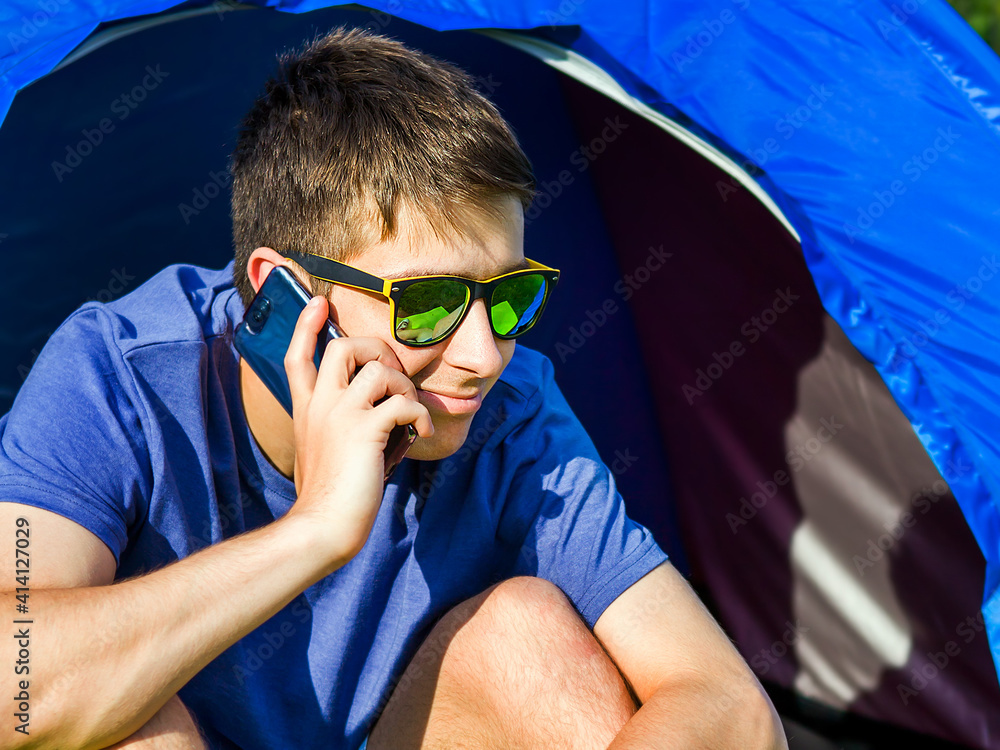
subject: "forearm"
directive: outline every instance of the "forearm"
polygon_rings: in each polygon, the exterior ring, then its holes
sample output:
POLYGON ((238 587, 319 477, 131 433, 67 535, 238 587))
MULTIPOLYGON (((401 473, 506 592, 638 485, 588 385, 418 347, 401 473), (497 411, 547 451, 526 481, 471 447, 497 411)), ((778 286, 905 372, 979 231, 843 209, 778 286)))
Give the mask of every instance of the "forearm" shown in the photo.
MULTIPOLYGON (((31 736, 22 739, 39 748, 102 748, 133 733, 149 720, 168 699, 220 652, 275 614, 303 590, 337 567, 315 549, 315 532, 301 520, 287 516, 267 526, 213 546, 148 575, 108 586, 54 590, 33 590, 30 595, 31 639, 30 671, 31 697, 31 736)), ((5 668, 0 688, 7 694, 23 676, 5 668)), ((16 662, 17 642, 7 638, 5 665, 16 662)), ((14 612, 14 594, 3 594, 0 611, 14 612)), ((22 736, 6 729, 3 745, 22 736)))
POLYGON ((646 701, 620 731, 607 750, 628 750, 655 747, 661 750, 702 748, 716 750, 788 750, 779 718, 757 682, 751 675, 725 683, 695 677, 663 686, 646 701))

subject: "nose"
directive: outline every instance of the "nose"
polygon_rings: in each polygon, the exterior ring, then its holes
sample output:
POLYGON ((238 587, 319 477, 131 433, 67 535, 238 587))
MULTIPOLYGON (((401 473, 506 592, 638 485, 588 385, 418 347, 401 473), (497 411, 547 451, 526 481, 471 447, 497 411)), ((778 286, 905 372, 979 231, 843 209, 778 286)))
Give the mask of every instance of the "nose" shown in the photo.
POLYGON ((444 359, 450 365, 467 370, 482 378, 492 378, 498 376, 503 367, 503 356, 498 346, 498 342, 493 333, 488 316, 485 300, 479 299, 474 301, 462 323, 449 339, 444 352, 444 359))

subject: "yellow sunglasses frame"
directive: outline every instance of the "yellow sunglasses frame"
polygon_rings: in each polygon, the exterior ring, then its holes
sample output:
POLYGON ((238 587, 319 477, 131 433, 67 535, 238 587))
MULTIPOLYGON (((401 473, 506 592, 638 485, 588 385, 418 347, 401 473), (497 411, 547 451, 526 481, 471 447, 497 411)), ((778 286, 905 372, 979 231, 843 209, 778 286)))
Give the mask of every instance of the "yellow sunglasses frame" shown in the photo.
POLYGON ((377 293, 389 300, 394 340, 406 346, 417 348, 435 345, 444 341, 458 329, 475 300, 481 298, 489 300, 495 288, 506 279, 517 276, 541 274, 545 281, 545 292, 543 300, 531 324, 514 335, 499 334, 493 326, 492 316, 489 316, 494 335, 505 340, 517 338, 531 329, 540 317, 558 280, 560 271, 530 259, 525 259, 529 267, 512 271, 481 281, 455 275, 431 275, 384 279, 344 263, 317 254, 294 251, 283 251, 283 256, 298 263, 311 276, 326 282, 359 290, 377 293), (397 299, 413 283, 430 280, 449 280, 461 282, 468 289, 463 313, 442 338, 427 342, 416 342, 400 338, 395 326, 397 299))

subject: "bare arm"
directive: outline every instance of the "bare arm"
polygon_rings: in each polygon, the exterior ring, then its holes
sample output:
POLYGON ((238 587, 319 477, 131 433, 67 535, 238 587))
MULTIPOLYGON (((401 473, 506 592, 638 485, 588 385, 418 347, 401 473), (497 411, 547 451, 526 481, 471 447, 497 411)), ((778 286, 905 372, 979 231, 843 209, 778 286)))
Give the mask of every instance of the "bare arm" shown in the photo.
POLYGON ((649 747, 666 748, 739 748, 749 750, 788 750, 781 724, 765 692, 737 651, 685 581, 668 562, 663 564, 635 583, 608 607, 595 624, 594 632, 639 698, 641 705, 610 746, 609 750, 649 747))
MULTIPOLYGON (((145 576, 117 584, 67 588, 41 588, 52 581, 36 571, 30 578, 29 615, 30 627, 29 675, 15 675, 13 668, 20 648, 15 638, 6 637, 0 654, 2 694, 17 695, 20 679, 30 680, 30 737, 14 732, 10 721, 4 722, 4 747, 102 748, 132 734, 146 723, 186 682, 220 652, 265 621, 300 592, 340 564, 323 562, 329 555, 318 547, 314 526, 287 515, 273 524, 212 547, 145 576)), ((56 527, 39 509, 4 502, 0 506, 0 529, 8 529, 4 570, 12 571, 14 519, 27 517, 35 535, 32 562, 53 565, 69 551, 75 555, 94 545, 72 543, 72 535, 60 531, 61 545, 43 543, 40 533, 45 526, 56 527)), ((84 555, 85 566, 106 581, 109 559, 113 578, 113 557, 91 533, 61 518, 102 547, 104 554, 84 555)), ((0 594, 0 611, 15 617, 15 592, 0 594)), ((74 566, 65 564, 61 570, 72 571, 74 566)), ((57 582, 72 585, 72 579, 57 582)))
MULTIPOLYGON (((31 590, 107 585, 112 582, 115 572, 114 559, 107 547, 95 536, 75 523, 59 515, 43 509, 8 503, 0 503, 0 529, 23 529, 19 538, 27 540, 20 555, 9 551, 17 547, 0 548, 0 556, 4 563, 0 568, 5 575, 0 581, 0 591, 5 592, 15 584, 28 589, 28 596, 19 601, 29 610, 25 615, 15 615, 15 619, 33 619, 31 590), (31 541, 40 541, 46 552, 40 556, 32 556, 31 541), (17 524, 18 519, 25 519, 26 523, 17 524)), ((203 750, 199 729, 182 701, 175 695, 137 732, 129 736, 120 747, 132 747, 131 742, 156 737, 159 742, 167 735, 173 736, 171 747, 203 750)), ((22 713, 21 701, 27 705, 27 719, 16 719, 12 726, 23 725, 23 730, 30 733, 34 690, 29 658, 17 678, 18 713, 22 713)), ((6 748, 10 743, 0 742, 6 748)))
MULTIPOLYGON (((39 533, 32 537, 31 559, 49 568, 48 578, 32 576, 30 598, 30 736, 15 732, 10 722, 0 728, 0 746, 14 748, 103 748, 129 736, 149 721, 180 688, 218 654, 279 611, 299 593, 353 558, 367 539, 382 498, 382 452, 393 427, 413 422, 422 436, 433 434, 433 423, 389 347, 381 340, 366 338, 339 339, 328 346, 319 373, 312 362, 317 332, 330 312, 325 303, 305 308, 285 360, 294 404, 296 502, 292 509, 278 521, 208 548, 147 575, 109 586, 115 566, 110 551, 88 531, 67 520, 55 536, 43 540, 44 511, 16 504, 16 497, 0 489, 8 502, 0 502, 0 560, 9 577, 0 586, 0 615, 15 613, 14 544, 16 518, 24 515, 39 533), (357 366, 364 364, 360 374, 350 380, 357 366)), ((20 678, 12 668, 19 650, 17 640, 3 635, 0 648, 0 694, 16 695, 20 678)))
POLYGON ((191 712, 182 702, 177 694, 169 699, 159 711, 139 730, 125 739, 107 748, 107 750, 209 750, 205 737, 191 712))

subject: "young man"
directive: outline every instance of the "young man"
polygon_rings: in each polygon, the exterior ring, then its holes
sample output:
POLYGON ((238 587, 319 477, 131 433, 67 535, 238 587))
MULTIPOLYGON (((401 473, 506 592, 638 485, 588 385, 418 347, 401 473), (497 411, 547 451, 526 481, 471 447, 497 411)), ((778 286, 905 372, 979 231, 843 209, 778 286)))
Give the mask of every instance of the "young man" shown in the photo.
MULTIPOLYGON (((627 518, 611 476, 555 386, 550 361, 513 340, 532 325, 557 273, 523 258, 523 212, 534 190, 530 166, 504 121, 461 71, 382 37, 337 30, 288 59, 247 116, 232 160, 235 261, 221 271, 173 265, 119 301, 83 306, 52 336, 0 428, 0 525, 30 541, 30 592, 20 600, 10 573, 1 604, 9 614, 26 601, 27 634, 0 650, 8 666, 29 652, 30 674, 3 669, 2 692, 28 704, 0 730, 4 748, 231 748, 656 747, 767 748, 784 746, 779 723, 757 681, 645 530, 627 518), (300 317, 284 363, 293 395, 293 420, 233 349, 232 335, 257 289, 278 264, 288 266, 315 297, 300 317), (383 489, 383 449, 392 427, 410 423, 420 434, 397 473, 383 489), (330 343, 318 372, 311 360, 318 333, 329 315, 349 336, 330 343)), ((10 572, 16 564, 13 542, 1 553, 10 572)))

